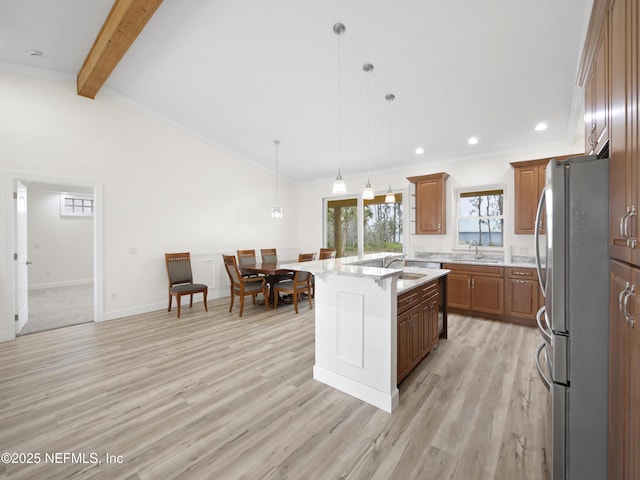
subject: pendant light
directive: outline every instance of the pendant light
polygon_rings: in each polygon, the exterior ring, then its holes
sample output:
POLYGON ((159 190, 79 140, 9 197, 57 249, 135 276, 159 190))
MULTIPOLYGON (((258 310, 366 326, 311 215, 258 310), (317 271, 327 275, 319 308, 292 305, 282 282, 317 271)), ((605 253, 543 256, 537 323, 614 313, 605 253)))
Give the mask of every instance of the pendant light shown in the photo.
MULTIPOLYGON (((391 102, 395 99, 395 95, 390 93, 385 96, 385 99, 389 102, 388 125, 388 161, 390 165, 391 159, 391 102)), ((389 188, 385 196, 385 203, 391 204, 396 203, 395 195, 392 190, 390 183, 389 188)))
POLYGON ((275 202, 276 206, 272 207, 271 212, 271 217, 274 219, 283 219, 283 208, 278 205, 278 147, 281 142, 278 139, 273 140, 275 147, 276 152, 275 161, 275 202))
POLYGON ((363 70, 367 73, 367 150, 368 172, 368 177, 366 185, 363 192, 363 200, 370 200, 374 199, 375 195, 370 183, 369 175, 370 161, 371 161, 370 154, 370 119, 369 82, 369 74, 373 71, 374 67, 371 63, 367 63, 363 66, 363 70))
MULTIPOLYGON (((336 23, 333 27, 333 31, 338 37, 338 162, 340 165, 341 147, 341 58, 340 37, 346 31, 346 27, 341 23, 336 23)), ((339 167, 338 174, 333 185, 332 194, 342 194, 346 193, 346 186, 342 178, 340 169, 339 167)))

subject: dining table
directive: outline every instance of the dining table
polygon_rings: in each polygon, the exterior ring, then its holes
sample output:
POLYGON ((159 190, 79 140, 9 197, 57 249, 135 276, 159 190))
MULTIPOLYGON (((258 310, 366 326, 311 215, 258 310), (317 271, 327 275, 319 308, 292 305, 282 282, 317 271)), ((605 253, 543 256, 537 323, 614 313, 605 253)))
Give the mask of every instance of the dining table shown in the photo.
MULTIPOLYGON (((282 265, 286 264, 297 263, 297 259, 291 260, 280 260, 276 262, 258 262, 251 264, 246 264, 239 266, 240 272, 243 274, 247 275, 251 274, 264 275, 268 285, 269 285, 269 304, 272 308, 274 304, 274 285, 285 278, 290 278, 296 271, 286 268, 282 268, 282 265)), ((281 303, 280 298, 278 303, 281 303)))

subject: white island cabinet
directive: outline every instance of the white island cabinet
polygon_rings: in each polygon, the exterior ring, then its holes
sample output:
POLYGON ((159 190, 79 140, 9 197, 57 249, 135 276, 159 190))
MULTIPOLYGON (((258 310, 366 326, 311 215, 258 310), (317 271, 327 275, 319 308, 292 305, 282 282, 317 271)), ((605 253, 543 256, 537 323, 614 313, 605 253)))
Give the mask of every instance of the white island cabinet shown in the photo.
POLYGON ((405 267, 396 263, 389 268, 383 268, 394 253, 377 253, 354 257, 348 257, 283 265, 287 268, 311 272, 315 277, 315 363, 313 373, 315 379, 373 405, 387 412, 392 412, 398 404, 397 371, 397 295, 403 291, 446 275, 448 270, 405 267), (400 279, 408 273, 421 274, 420 278, 400 279))

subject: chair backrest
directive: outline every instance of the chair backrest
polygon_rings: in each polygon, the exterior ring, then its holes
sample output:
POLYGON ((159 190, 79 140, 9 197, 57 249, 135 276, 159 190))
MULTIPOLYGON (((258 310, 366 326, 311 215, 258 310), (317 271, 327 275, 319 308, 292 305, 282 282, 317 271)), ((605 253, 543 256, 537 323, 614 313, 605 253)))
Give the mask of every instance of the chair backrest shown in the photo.
POLYGON ((302 262, 313 261, 315 260, 315 253, 306 253, 302 254, 299 254, 298 258, 298 262, 302 262))
POLYGON ((261 255, 263 264, 264 263, 277 263, 277 256, 276 249, 274 248, 269 248, 267 249, 261 249, 261 255))
POLYGON ((226 271, 232 284, 238 285, 241 284, 241 276, 237 265, 235 256, 231 255, 223 255, 223 259, 226 271))
POLYGON ((334 249, 324 248, 320 248, 319 258, 320 260, 327 259, 335 258, 336 254, 336 250, 334 249))
POLYGON ((294 284, 307 283, 308 283, 311 274, 309 272, 303 271, 296 271, 294 275, 293 282, 294 284))
POLYGON ((165 253, 165 257, 167 272, 169 280, 169 287, 178 284, 193 283, 192 273, 190 259, 190 252, 184 252, 182 253, 165 253))
POLYGON ((247 265, 252 265, 256 263, 256 254, 254 249, 249 250, 237 250, 238 263, 240 266, 247 265))

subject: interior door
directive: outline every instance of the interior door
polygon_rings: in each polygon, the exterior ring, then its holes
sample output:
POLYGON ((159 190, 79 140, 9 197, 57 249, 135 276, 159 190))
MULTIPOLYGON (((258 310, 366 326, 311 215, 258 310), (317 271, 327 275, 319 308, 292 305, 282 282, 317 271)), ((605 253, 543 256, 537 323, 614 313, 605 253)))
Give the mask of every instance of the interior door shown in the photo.
POLYGON ((28 320, 28 276, 27 235, 27 187, 19 181, 17 181, 16 214, 16 251, 17 255, 16 262, 16 302, 18 318, 16 325, 16 333, 20 332, 28 320))

